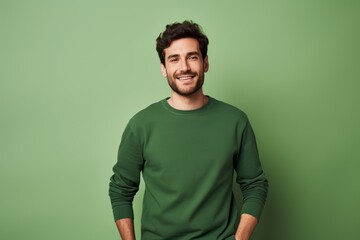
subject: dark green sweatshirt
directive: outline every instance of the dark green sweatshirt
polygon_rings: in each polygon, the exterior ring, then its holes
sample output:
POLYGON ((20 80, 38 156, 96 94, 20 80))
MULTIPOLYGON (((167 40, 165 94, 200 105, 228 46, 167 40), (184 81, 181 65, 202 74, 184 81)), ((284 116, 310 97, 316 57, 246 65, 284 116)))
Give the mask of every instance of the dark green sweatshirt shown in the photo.
POLYGON ((259 159, 254 133, 246 115, 239 109, 210 97, 208 103, 200 109, 184 111, 174 109, 167 103, 166 99, 153 104, 136 114, 129 122, 124 131, 118 153, 118 160, 113 169, 114 174, 111 178, 109 191, 115 220, 123 218, 133 218, 132 200, 138 190, 141 171, 145 184, 145 190, 143 202, 142 221, 141 231, 143 240, 154 239, 207 239, 233 239, 240 213, 247 213, 259 218, 266 199, 268 184, 259 159), (238 211, 232 191, 234 169, 243 194, 243 203, 242 210, 238 211))

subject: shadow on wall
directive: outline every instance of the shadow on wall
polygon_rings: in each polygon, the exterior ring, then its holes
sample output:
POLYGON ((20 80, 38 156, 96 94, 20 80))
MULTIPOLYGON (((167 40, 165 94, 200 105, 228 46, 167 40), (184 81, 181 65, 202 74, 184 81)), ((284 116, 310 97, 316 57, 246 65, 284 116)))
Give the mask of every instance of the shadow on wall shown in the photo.
MULTIPOLYGON (((287 199, 287 196, 282 196, 278 193, 284 191, 284 188, 280 191, 275 189, 276 185, 272 184, 271 177, 271 171, 266 171, 269 182, 269 190, 266 204, 264 209, 259 223, 251 239, 262 240, 283 240, 296 239, 296 236, 294 236, 295 231, 295 223, 293 222, 294 218, 292 211, 293 206, 289 206, 287 199)), ((234 176, 233 187, 233 191, 237 204, 239 210, 242 206, 242 199, 243 197, 241 192, 240 187, 236 182, 236 176, 234 176)), ((286 179, 285 177, 282 179, 286 179)))

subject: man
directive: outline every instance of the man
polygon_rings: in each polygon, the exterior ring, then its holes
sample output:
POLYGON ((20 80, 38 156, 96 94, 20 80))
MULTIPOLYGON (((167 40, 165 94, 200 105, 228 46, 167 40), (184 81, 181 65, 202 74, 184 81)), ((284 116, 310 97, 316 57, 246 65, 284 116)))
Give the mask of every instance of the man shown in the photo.
POLYGON ((124 131, 118 153, 118 160, 113 169, 114 174, 111 178, 109 193, 116 223, 123 240, 135 239, 134 233, 132 200, 138 190, 141 172, 145 183, 142 217, 142 239, 169 239, 174 240, 207 239, 249 239, 258 221, 266 199, 268 184, 260 163, 253 131, 246 115, 239 109, 204 94, 202 88, 205 74, 209 68, 207 52, 208 39, 197 24, 190 21, 166 25, 166 30, 158 36, 156 48, 160 58, 161 74, 167 78, 171 91, 171 96, 149 106, 132 117, 124 131), (232 188, 234 169, 243 194, 243 205, 241 211, 237 210, 232 188))

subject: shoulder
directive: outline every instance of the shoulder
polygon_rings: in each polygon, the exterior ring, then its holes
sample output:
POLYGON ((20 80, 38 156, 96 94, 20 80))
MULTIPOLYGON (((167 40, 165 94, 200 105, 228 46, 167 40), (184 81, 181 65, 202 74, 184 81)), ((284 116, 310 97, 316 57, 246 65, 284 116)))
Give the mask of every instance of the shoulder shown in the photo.
POLYGON ((160 116, 162 111, 163 111, 161 102, 162 100, 159 101, 154 103, 153 103, 141 110, 131 117, 129 121, 129 124, 134 126, 136 125, 143 124, 150 121, 154 121, 156 118, 160 116))
POLYGON ((216 111, 223 115, 236 118, 240 120, 247 121, 248 118, 246 113, 242 110, 235 106, 231 104, 212 98, 213 104, 214 102, 213 106, 216 111))

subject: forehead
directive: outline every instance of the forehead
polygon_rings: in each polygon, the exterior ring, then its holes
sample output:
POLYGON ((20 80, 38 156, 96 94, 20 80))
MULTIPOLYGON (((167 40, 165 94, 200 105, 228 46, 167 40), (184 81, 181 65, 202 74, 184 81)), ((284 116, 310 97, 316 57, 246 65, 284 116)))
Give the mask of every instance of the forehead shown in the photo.
POLYGON ((169 47, 164 49, 165 55, 165 57, 176 54, 183 55, 185 55, 190 52, 199 52, 200 54, 200 49, 199 44, 197 40, 193 38, 181 38, 183 39, 174 40, 169 47))

